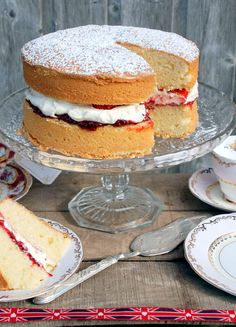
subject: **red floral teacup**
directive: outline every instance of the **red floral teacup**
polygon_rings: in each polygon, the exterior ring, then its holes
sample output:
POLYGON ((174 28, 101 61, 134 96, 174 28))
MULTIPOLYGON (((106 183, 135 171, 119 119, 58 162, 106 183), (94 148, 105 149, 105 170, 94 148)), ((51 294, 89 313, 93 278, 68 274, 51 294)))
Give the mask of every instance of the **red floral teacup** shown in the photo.
POLYGON ((14 152, 7 148, 4 144, 0 143, 0 175, 2 174, 7 164, 12 160, 14 156, 14 152))

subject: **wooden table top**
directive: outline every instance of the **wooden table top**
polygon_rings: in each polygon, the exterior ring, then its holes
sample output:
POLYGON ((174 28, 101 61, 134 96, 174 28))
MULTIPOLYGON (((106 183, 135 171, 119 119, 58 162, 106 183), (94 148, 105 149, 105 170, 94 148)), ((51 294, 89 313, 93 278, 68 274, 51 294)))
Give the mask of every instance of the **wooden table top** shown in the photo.
MULTIPOLYGON (((176 250, 169 254, 155 257, 137 257, 125 261, 121 261, 83 283, 50 304, 44 306, 48 308, 74 308, 149 306, 157 306, 200 309, 235 309, 236 303, 236 298, 210 285, 195 274, 183 257, 183 247, 179 246, 176 250)), ((150 172, 132 174, 130 184, 149 188, 165 203, 165 209, 157 219, 153 226, 115 235, 91 230, 78 227, 68 212, 67 205, 71 198, 84 187, 99 184, 99 176, 93 175, 70 173, 62 173, 52 185, 47 186, 35 181, 30 191, 20 202, 40 216, 56 220, 75 231, 81 238, 84 250, 84 260, 80 268, 84 268, 109 255, 129 251, 129 245, 134 237, 146 231, 150 231, 168 223, 180 217, 186 217, 209 212, 213 215, 220 212, 192 196, 188 188, 188 174, 159 174, 155 171, 150 172)), ((55 321, 33 323, 34 326, 72 326, 93 325, 92 321, 55 321)), ((29 301, 23 301, 12 303, 7 303, 3 306, 22 307, 37 307, 29 301)), ((20 326, 30 326, 32 323, 21 323, 20 326)), ((103 321, 94 323, 103 325, 107 323, 103 321)), ((117 321, 112 324, 122 324, 117 321)), ((122 322, 123 325, 130 322, 122 322)))

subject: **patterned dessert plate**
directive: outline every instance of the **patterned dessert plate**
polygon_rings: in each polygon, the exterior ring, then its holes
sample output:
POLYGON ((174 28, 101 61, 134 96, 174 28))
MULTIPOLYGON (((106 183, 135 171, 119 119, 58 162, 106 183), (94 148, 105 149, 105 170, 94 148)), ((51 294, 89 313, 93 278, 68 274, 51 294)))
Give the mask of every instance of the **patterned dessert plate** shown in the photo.
POLYGON ((218 182, 215 174, 212 168, 208 168, 197 171, 190 177, 189 182, 189 188, 192 194, 204 202, 212 206, 222 210, 231 212, 236 211, 236 203, 231 202, 226 199, 225 198, 220 188, 219 182, 218 182))
POLYGON ((28 299, 42 294, 47 291, 51 288, 56 284, 65 280, 68 278, 78 269, 83 257, 83 251, 81 242, 79 238, 73 231, 69 229, 57 222, 52 221, 47 219, 43 219, 46 221, 54 228, 70 235, 72 239, 71 245, 63 257, 53 274, 53 276, 48 278, 39 288, 32 290, 20 290, 0 291, 0 302, 10 302, 28 299))
POLYGON ((190 265, 197 274, 206 281, 216 287, 235 296, 236 296, 236 255, 235 257, 236 249, 236 213, 219 215, 207 219, 202 222, 189 233, 185 241, 184 246, 185 256, 190 265))
POLYGON ((22 168, 15 163, 11 163, 6 165, 0 174, 0 199, 2 199, 6 197, 7 196, 14 199, 14 200, 18 200, 28 193, 29 190, 32 184, 32 178, 30 174, 28 173, 22 168))

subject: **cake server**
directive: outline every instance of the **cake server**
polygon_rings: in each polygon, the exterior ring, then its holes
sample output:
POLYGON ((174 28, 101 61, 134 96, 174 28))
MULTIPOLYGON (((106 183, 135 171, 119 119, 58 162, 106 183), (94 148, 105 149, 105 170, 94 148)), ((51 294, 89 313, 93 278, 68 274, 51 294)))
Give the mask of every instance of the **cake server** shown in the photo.
POLYGON ((35 304, 45 304, 52 301, 96 274, 102 271, 122 259, 128 259, 139 255, 146 256, 153 256, 168 253, 175 249, 181 242, 183 242, 189 232, 202 221, 211 216, 209 215, 201 215, 199 216, 180 218, 164 226, 157 230, 142 234, 134 239, 131 243, 130 247, 132 252, 117 254, 119 255, 110 256, 91 266, 75 274, 62 283, 60 283, 48 291, 32 299, 35 304))

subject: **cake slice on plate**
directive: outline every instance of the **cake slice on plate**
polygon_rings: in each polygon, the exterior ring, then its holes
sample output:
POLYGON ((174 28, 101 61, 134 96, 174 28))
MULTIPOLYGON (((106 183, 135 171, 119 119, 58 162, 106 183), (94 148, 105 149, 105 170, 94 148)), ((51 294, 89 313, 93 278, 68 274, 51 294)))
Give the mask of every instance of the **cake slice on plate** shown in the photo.
POLYGON ((54 271, 70 244, 71 238, 66 234, 51 227, 48 223, 34 215, 33 213, 18 203, 10 199, 4 199, 0 204, 0 290, 35 289, 45 280, 52 275, 54 271))

